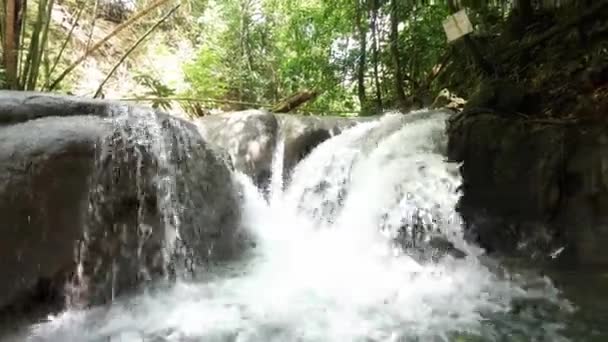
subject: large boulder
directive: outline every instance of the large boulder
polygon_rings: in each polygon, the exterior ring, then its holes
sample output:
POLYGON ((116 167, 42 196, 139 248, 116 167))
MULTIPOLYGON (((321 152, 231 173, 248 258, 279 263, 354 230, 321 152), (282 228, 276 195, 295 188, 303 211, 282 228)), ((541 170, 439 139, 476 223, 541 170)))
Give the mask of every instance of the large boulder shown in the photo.
POLYGON ((608 255, 604 247, 608 241, 608 139, 605 125, 555 123, 507 118, 491 114, 459 115, 450 124, 449 158, 453 161, 462 162, 463 192, 458 208, 466 223, 466 236, 491 252, 509 256, 519 256, 548 261, 558 260, 583 264, 608 264, 608 255))
POLYGON ((0 125, 14 124, 45 117, 62 117, 90 115, 100 117, 107 117, 116 114, 123 109, 108 102, 83 98, 69 97, 44 93, 11 91, 0 91, 0 125))
POLYGON ((230 156, 236 169, 252 178, 255 184, 262 188, 266 186, 270 176, 274 149, 276 144, 278 129, 278 122, 274 115, 266 111, 260 110, 249 110, 216 115, 204 116, 197 121, 205 139, 220 149, 227 152, 230 156))
POLYGON ((40 282, 49 282, 66 276, 75 269, 74 250, 75 244, 81 237, 87 211, 88 179, 94 167, 95 142, 108 130, 108 123, 99 117, 89 116, 75 116, 70 118, 52 117, 38 119, 14 125, 0 127, 0 218, 0 230, 3 237, 0 241, 0 271, 4 279, 0 284, 0 308, 10 304, 24 305, 28 303, 12 303, 14 297, 24 295, 24 290, 32 289, 40 282))
POLYGON ((3 275, 0 291, 0 310, 17 311, 30 299, 40 300, 41 293, 63 303, 64 297, 85 305, 102 303, 149 282, 191 274, 208 261, 233 257, 239 252, 239 190, 223 157, 209 148, 194 125, 150 110, 113 103, 30 93, 0 92, 0 162, 0 230, 4 237, 0 243, 0 271, 3 275))
POLYGON ((236 256, 238 249, 239 201, 237 188, 225 163, 215 152, 208 148, 193 125, 165 115, 138 108, 128 108, 126 114, 113 120, 112 131, 100 142, 89 195, 89 213, 85 228, 85 236, 77 260, 84 274, 76 277, 71 298, 77 301, 82 300, 85 304, 110 302, 113 297, 149 281, 190 276, 201 266, 213 260, 224 260, 236 256))
POLYGON ((365 119, 324 116, 318 117, 287 114, 275 114, 262 110, 246 110, 202 117, 197 121, 202 133, 209 142, 219 149, 227 152, 230 156, 236 169, 251 177, 257 186, 264 189, 268 186, 272 170, 273 159, 279 142, 283 144, 283 156, 284 174, 288 175, 295 165, 307 155, 314 148, 324 141, 333 136, 365 119))
POLYGON ((322 116, 314 116, 286 115, 277 115, 280 125, 284 146, 284 174, 288 175, 298 162, 305 158, 315 147, 331 137, 339 134, 344 130, 354 126, 363 121, 369 120, 369 118, 357 118, 322 116))

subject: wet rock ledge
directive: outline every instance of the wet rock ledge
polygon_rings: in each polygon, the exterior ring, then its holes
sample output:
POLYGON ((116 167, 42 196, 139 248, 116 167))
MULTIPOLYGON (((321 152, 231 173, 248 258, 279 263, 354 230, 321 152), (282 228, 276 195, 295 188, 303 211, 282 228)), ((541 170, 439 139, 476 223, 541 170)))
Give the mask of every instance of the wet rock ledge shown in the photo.
POLYGON ((264 111, 253 110, 206 117, 193 121, 186 121, 149 109, 119 103, 43 93, 0 91, 0 254, 0 326, 20 316, 44 315, 69 305, 84 306, 102 304, 151 283, 158 284, 202 271, 211 263, 239 257, 250 242, 240 223, 240 188, 231 176, 234 169, 249 175, 262 190, 268 185, 274 154, 279 141, 284 143, 283 165, 286 179, 290 170, 316 146, 346 128, 355 125, 361 119, 325 118, 272 114, 264 111))
POLYGON ((496 114, 479 112, 452 117, 449 127, 449 160, 462 163, 463 192, 458 209, 466 222, 466 234, 469 239, 477 242, 489 252, 498 255, 529 258, 540 261, 560 262, 579 265, 608 265, 608 176, 608 124, 559 122, 502 117, 496 114))
POLYGON ((0 91, 0 254, 0 323, 24 312, 47 312, 67 305, 99 305, 154 280, 171 280, 182 274, 189 274, 211 262, 238 256, 240 212, 239 191, 231 176, 231 167, 219 153, 209 148, 194 124, 148 109, 110 102, 26 92, 0 91))
POLYGON ((209 143, 219 149, 228 153, 236 169, 251 177, 259 188, 264 189, 269 185, 274 154, 279 144, 283 143, 283 170, 287 179, 291 170, 317 146, 331 137, 339 134, 346 129, 371 118, 353 118, 325 116, 321 117, 286 114, 273 114, 264 110, 247 110, 203 117, 196 120, 202 134, 209 143))

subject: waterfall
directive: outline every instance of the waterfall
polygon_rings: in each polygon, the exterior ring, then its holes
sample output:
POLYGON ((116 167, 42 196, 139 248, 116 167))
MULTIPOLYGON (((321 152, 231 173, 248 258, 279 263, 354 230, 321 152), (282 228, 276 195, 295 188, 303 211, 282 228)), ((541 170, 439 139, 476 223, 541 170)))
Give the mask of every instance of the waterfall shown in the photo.
POLYGON ((82 241, 79 245, 76 258, 78 264, 75 279, 68 284, 68 307, 81 307, 112 302, 120 295, 145 285, 170 279, 192 277, 199 266, 204 266, 209 256, 228 251, 216 238, 223 233, 230 239, 230 232, 222 232, 222 223, 230 223, 228 217, 238 220, 238 215, 233 214, 237 196, 228 173, 218 169, 223 163, 203 146, 197 132, 174 118, 145 109, 126 106, 110 119, 111 132, 98 143, 95 161, 95 171, 90 180, 89 209, 82 241), (218 183, 225 192, 218 191, 212 198, 204 193, 209 187, 219 188, 218 183))
MULTIPOLYGON (((173 246, 179 238, 180 206, 177 198, 177 168, 172 159, 176 159, 173 153, 171 134, 163 130, 162 123, 153 111, 125 106, 118 115, 110 120, 112 131, 98 143, 95 164, 95 172, 91 180, 88 217, 82 241, 78 246, 76 279, 69 286, 68 306, 79 306, 102 303, 114 300, 122 284, 135 283, 134 278, 149 281, 155 276, 167 275, 173 246)), ((189 154, 187 146, 182 146, 174 151, 189 154)))
POLYGON ((277 201, 280 197, 283 191, 284 183, 284 153, 285 151, 284 138, 281 134, 276 142, 276 146, 275 151, 273 155, 272 162, 271 175, 269 191, 269 197, 271 202, 277 201))
POLYGON ((451 341, 469 337, 484 341, 524 331, 529 340, 540 337, 560 342, 560 325, 541 317, 512 317, 513 302, 538 299, 554 310, 568 310, 567 305, 548 281, 536 282, 534 289, 519 281, 495 274, 480 262, 481 249, 464 242, 460 219, 455 210, 460 180, 457 166, 444 161, 446 113, 422 111, 406 115, 388 114, 377 120, 360 124, 326 141, 313 150, 293 171, 288 184, 283 184, 282 142, 278 139, 269 197, 261 193, 247 176, 234 172, 234 181, 240 183, 243 192, 241 225, 256 238, 256 248, 244 258, 210 267, 205 276, 196 281, 181 281, 172 287, 152 290, 102 306, 86 310, 72 309, 29 328, 27 341, 64 341, 241 341, 451 341), (435 238, 440 238, 448 247, 436 247, 435 238), (445 249, 460 250, 456 257, 445 249))

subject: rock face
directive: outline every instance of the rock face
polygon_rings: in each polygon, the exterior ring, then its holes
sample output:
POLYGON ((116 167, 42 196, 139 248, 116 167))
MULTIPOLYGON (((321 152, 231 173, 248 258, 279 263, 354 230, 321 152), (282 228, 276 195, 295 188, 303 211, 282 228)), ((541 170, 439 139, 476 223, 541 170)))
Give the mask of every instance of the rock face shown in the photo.
POLYGON ((288 177, 290 172, 298 162, 305 158, 315 147, 331 137, 340 134, 342 131, 368 119, 364 118, 323 117, 302 116, 285 114, 283 115, 277 115, 280 124, 282 136, 284 143, 284 174, 288 177))
POLYGON ((262 187, 266 186, 271 173, 272 160, 278 132, 278 123, 275 116, 265 111, 250 110, 238 112, 201 117, 198 122, 205 139, 229 154, 236 169, 251 177, 258 186, 262 187))
POLYGON ((193 125, 159 113, 118 104, 30 93, 0 92, 0 228, 3 238, 0 242, 0 271, 4 277, 0 287, 0 310, 19 310, 15 302, 39 297, 42 291, 62 302, 65 294, 76 304, 99 304, 129 291, 150 280, 167 279, 192 273, 207 261, 233 257, 239 252, 239 192, 232 180, 230 168, 221 157, 209 148, 193 125), (64 292, 67 279, 71 286, 64 292))
POLYGON ((344 129, 352 126, 366 119, 356 118, 326 117, 317 117, 286 114, 274 114, 261 110, 250 110, 207 116, 198 119, 197 123, 206 139, 220 149, 228 152, 236 169, 251 177, 260 188, 266 188, 269 182, 274 154, 279 141, 283 143, 284 152, 283 156, 284 174, 288 175, 290 170, 315 147, 332 136, 338 134, 344 129))
POLYGON ((603 125, 581 125, 551 124, 503 118, 489 114, 457 116, 450 124, 449 158, 454 161, 462 162, 463 194, 459 204, 459 210, 467 223, 467 236, 491 252, 512 256, 523 256, 541 260, 559 260, 584 264, 608 264, 608 254, 604 247, 608 242, 608 135, 603 125))
POLYGON ((194 126, 168 116, 130 107, 127 115, 114 119, 111 133, 101 141, 92 178, 89 202, 90 210, 85 229, 85 236, 77 261, 81 266, 83 274, 77 277, 72 299, 96 304, 110 301, 114 297, 147 281, 188 276, 209 261, 230 258, 237 253, 237 228, 239 224, 239 207, 238 192, 225 163, 205 145, 194 126), (84 298, 79 297, 81 292, 85 294, 84 298))
POLYGON ((74 267, 74 243, 82 236, 82 226, 86 216, 88 188, 88 175, 92 173, 94 165, 93 160, 96 139, 103 135, 108 126, 101 118, 90 116, 75 116, 71 118, 48 117, 9 126, 0 126, 0 230, 3 236, 0 242, 0 271, 4 279, 0 284, 0 308, 10 303, 22 290, 31 288, 42 279, 49 280, 67 276, 74 267))
POLYGON ((13 124, 44 117, 60 117, 90 115, 101 117, 107 117, 116 114, 121 110, 121 106, 115 106, 110 103, 101 101, 79 98, 61 96, 43 93, 36 93, 30 92, 26 93, 14 91, 0 91, 0 125, 13 124))

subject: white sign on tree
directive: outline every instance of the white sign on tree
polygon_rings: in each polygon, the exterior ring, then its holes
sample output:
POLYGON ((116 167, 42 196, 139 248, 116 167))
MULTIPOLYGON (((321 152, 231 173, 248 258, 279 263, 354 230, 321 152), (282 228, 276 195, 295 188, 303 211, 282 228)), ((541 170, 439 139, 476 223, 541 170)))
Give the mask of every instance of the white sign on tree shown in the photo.
POLYGON ((443 26, 447 37, 448 42, 454 41, 464 36, 473 32, 473 27, 464 9, 463 9, 446 18, 443 22, 443 26))

